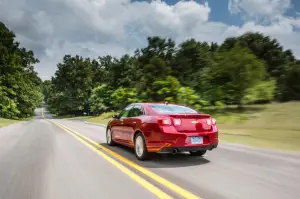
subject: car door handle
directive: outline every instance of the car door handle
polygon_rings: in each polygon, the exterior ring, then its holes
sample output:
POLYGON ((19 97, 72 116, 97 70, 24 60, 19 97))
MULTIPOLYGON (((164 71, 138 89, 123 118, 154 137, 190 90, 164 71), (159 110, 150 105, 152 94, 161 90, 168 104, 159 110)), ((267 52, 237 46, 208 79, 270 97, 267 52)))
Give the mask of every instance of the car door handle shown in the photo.
POLYGON ((133 124, 136 124, 136 122, 133 122, 133 124))

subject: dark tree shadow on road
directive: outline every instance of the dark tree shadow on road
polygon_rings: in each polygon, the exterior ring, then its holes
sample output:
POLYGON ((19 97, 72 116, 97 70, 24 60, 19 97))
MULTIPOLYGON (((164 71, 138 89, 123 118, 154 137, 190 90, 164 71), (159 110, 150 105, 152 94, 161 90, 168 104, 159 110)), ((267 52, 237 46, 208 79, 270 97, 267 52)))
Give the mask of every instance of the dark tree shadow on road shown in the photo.
POLYGON ((144 161, 139 161, 135 156, 133 149, 120 145, 113 146, 109 146, 105 143, 101 143, 101 145, 109 149, 130 160, 144 167, 149 168, 168 168, 185 167, 192 166, 201 165, 211 162, 204 157, 197 157, 191 156, 187 153, 179 153, 174 155, 172 154, 151 154, 151 159, 144 161))

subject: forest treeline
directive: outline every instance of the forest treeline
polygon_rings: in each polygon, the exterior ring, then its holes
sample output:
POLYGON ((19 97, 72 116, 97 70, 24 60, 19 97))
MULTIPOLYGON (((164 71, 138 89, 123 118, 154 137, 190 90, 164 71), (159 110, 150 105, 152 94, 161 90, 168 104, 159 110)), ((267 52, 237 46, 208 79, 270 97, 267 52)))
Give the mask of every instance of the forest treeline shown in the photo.
POLYGON ((116 58, 110 55, 100 57, 96 59, 85 58, 80 56, 65 55, 62 62, 58 64, 58 68, 51 80, 43 82, 43 92, 47 103, 51 111, 60 115, 67 114, 80 115, 85 112, 95 115, 108 111, 117 111, 123 108, 128 104, 134 102, 155 101, 167 101, 186 105, 199 110, 206 106, 220 106, 236 104, 241 107, 246 104, 268 103, 274 101, 282 101, 300 100, 300 61, 296 59, 291 50, 284 50, 277 40, 259 33, 250 32, 240 36, 227 38, 222 44, 202 42, 190 39, 177 45, 171 38, 147 37, 147 46, 136 50, 133 55, 126 54, 120 58, 116 58))
POLYGON ((34 65, 40 61, 33 55, 35 54, 31 51, 20 47, 20 43, 15 40, 15 34, 11 31, 0 21, 0 117, 16 119, 21 118, 26 118, 34 115, 34 111, 37 106, 41 105, 43 97, 41 90, 42 81, 34 70, 34 65))
POLYGON ((0 25, 0 117, 17 118, 32 116, 35 108, 41 104, 42 98, 42 93, 50 111, 59 115, 69 114, 80 115, 84 112, 95 115, 108 111, 118 111, 131 102, 156 101, 166 101, 186 105, 199 110, 203 107, 210 106, 238 105, 241 107, 248 104, 268 103, 274 101, 281 102, 295 100, 300 100, 300 61, 296 59, 291 50, 285 50, 277 40, 260 33, 250 32, 240 36, 227 38, 222 44, 202 42, 190 39, 178 44, 170 38, 152 37, 147 37, 147 44, 144 48, 138 49, 131 55, 126 54, 119 58, 108 55, 92 59, 79 56, 65 55, 61 63, 57 63, 57 69, 51 80, 41 81, 33 67, 39 61, 34 56, 33 52, 21 47, 19 42, 15 41, 15 35, 2 22, 0 25))

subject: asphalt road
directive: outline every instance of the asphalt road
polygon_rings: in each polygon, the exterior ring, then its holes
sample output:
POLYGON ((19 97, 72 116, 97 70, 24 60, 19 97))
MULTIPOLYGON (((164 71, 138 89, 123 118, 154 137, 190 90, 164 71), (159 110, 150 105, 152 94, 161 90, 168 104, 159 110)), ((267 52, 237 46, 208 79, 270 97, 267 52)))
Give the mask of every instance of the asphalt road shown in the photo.
MULTIPOLYGON (((165 198, 169 196, 173 198, 188 198, 193 194, 203 199, 298 199, 300 194, 300 154, 278 152, 237 145, 221 143, 218 149, 207 153, 204 157, 191 157, 185 154, 173 155, 156 155, 153 160, 142 162, 137 161, 132 150, 121 146, 108 147, 105 143, 105 128, 97 125, 87 124, 82 121, 76 121, 44 119, 41 114, 42 110, 38 109, 34 120, 11 125, 0 129, 0 199, 63 199, 70 198, 75 199, 106 198, 165 198), (117 156, 121 155, 121 160, 117 156)), ((45 113, 46 118, 50 117, 45 113)))

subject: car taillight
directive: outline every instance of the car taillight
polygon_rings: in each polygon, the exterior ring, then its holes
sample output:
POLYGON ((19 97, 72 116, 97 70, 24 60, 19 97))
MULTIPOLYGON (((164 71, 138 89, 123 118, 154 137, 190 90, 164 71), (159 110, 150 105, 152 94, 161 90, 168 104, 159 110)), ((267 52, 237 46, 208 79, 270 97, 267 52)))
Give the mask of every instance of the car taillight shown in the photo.
POLYGON ((173 119, 173 122, 175 126, 177 126, 181 125, 181 120, 179 119, 173 119))
POLYGON ((158 124, 161 126, 170 126, 171 124, 171 120, 169 119, 158 119, 158 124))
POLYGON ((216 125, 216 119, 215 118, 211 118, 206 120, 207 125, 211 126, 212 125, 216 125))
POLYGON ((206 121, 207 125, 211 126, 212 124, 212 123, 211 119, 207 119, 206 121))
POLYGON ((216 119, 214 118, 212 118, 212 124, 215 125, 216 125, 216 119))

